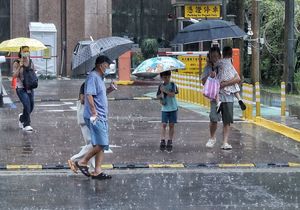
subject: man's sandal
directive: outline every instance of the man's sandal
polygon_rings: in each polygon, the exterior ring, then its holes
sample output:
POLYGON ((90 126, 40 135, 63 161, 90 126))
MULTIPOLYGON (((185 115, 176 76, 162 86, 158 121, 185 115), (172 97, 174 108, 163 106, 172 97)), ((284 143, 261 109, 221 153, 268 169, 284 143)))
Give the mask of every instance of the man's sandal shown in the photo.
POLYGON ((113 177, 110 175, 106 174, 103 172, 97 175, 91 176, 92 179, 103 180, 107 179, 111 179, 113 177))
POLYGON ((83 174, 88 177, 92 176, 90 174, 87 166, 83 166, 79 165, 78 161, 76 161, 75 164, 77 167, 81 172, 83 174))

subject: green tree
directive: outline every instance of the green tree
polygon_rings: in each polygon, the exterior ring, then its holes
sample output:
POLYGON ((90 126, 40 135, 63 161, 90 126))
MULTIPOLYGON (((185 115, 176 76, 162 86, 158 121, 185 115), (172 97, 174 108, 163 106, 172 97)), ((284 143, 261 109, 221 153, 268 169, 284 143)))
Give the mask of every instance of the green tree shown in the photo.
MULTIPOLYGON (((265 0, 260 2, 260 15, 261 19, 260 23, 261 27, 260 26, 261 37, 264 38, 265 43, 261 46, 261 60, 260 64, 262 83, 266 85, 279 85, 282 80, 283 68, 284 39, 284 21, 285 15, 284 13, 285 1, 281 0, 265 0)), ((300 71, 300 35, 299 31, 300 25, 300 0, 295 0, 295 34, 296 44, 295 73, 300 71)), ((251 0, 246 0, 246 8, 251 11, 251 0)))
POLYGON ((158 51, 158 43, 156 39, 147 39, 143 40, 141 47, 141 50, 144 58, 146 59, 156 56, 158 51))

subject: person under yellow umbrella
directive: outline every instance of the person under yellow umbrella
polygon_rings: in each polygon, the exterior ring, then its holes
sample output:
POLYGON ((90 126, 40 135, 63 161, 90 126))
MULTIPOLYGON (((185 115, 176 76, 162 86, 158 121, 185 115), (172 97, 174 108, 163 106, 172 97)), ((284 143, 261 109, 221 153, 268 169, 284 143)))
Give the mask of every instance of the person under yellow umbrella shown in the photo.
POLYGON ((23 105, 23 113, 19 114, 19 127, 26 131, 32 131, 33 129, 30 125, 31 121, 30 119, 30 115, 33 110, 34 104, 34 93, 33 89, 37 87, 38 80, 35 71, 34 65, 30 57, 30 51, 36 51, 43 50, 47 48, 43 43, 38 40, 30 38, 22 37, 12 39, 1 42, 0 45, 0 51, 9 52, 18 52, 18 59, 13 62, 13 72, 12 89, 16 88, 16 92, 19 98, 23 105))
POLYGON ((35 73, 35 68, 33 63, 30 57, 30 48, 27 46, 22 46, 19 48, 18 59, 13 62, 13 76, 16 80, 16 92, 23 106, 23 112, 19 114, 19 127, 25 131, 30 132, 34 130, 31 126, 31 120, 30 116, 33 110, 34 106, 34 90, 38 85, 38 81, 37 77, 35 73))

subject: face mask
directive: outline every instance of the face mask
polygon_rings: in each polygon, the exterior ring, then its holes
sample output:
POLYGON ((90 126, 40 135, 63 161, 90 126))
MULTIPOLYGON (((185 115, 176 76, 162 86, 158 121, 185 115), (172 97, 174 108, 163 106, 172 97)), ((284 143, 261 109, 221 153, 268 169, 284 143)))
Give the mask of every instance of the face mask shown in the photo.
POLYGON ((104 73, 104 77, 105 76, 109 75, 110 71, 110 68, 106 68, 104 73))
POLYGON ((22 55, 20 56, 25 57, 29 57, 30 53, 28 52, 24 52, 20 54, 22 55))

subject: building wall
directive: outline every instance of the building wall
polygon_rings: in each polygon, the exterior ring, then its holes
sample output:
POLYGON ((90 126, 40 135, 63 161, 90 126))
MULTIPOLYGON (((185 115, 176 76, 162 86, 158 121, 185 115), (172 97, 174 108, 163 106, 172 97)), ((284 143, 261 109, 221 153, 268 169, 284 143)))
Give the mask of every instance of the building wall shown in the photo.
MULTIPOLYGON (((54 23, 57 29, 57 42, 58 46, 57 51, 57 65, 58 73, 60 73, 61 62, 62 58, 63 43, 65 40, 65 52, 66 54, 63 69, 63 76, 72 76, 71 61, 74 48, 78 41, 88 39, 90 35, 95 39, 112 35, 111 28, 112 21, 111 14, 111 0, 87 0, 89 1, 81 0, 9 0, 10 12, 10 30, 10 34, 8 38, 13 38, 22 36, 29 37, 29 23, 33 22, 54 23)), ((0 8, 0 15, 5 13, 0 8)))
POLYGON ((85 2, 85 39, 90 39, 91 35, 95 40, 101 38, 109 36, 111 36, 112 32, 111 4, 111 0, 90 0, 85 2))
POLYGON ((37 21, 44 23, 52 23, 56 26, 57 32, 57 70, 59 73, 61 62, 61 45, 62 43, 60 37, 61 37, 62 19, 61 13, 62 11, 61 4, 61 0, 39 0, 39 5, 38 3, 39 9, 38 8, 39 16, 39 20, 37 21))
POLYGON ((29 36, 29 22, 37 22, 38 20, 38 0, 10 0, 11 10, 11 38, 14 38, 22 36, 29 36))
POLYGON ((73 50, 77 42, 84 39, 85 35, 85 19, 84 21, 85 13, 85 1, 81 0, 66 0, 66 53, 66 70, 67 76, 72 76, 71 63, 73 52, 73 50))

